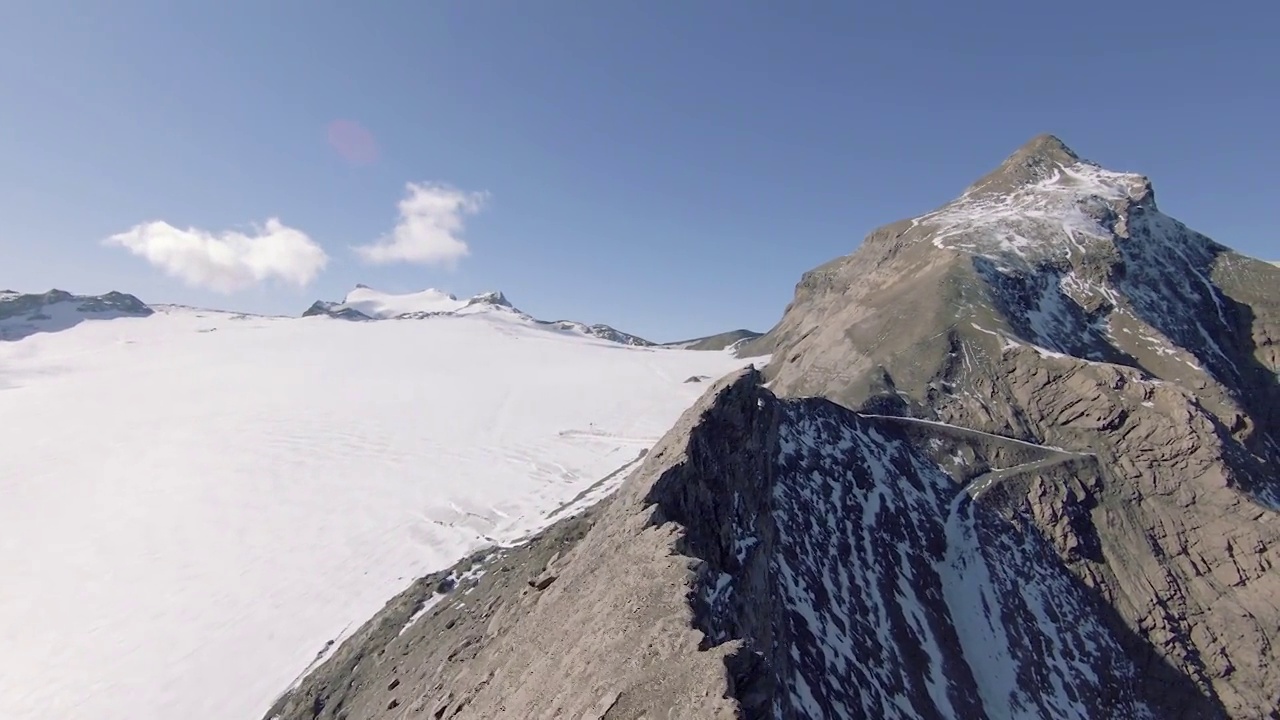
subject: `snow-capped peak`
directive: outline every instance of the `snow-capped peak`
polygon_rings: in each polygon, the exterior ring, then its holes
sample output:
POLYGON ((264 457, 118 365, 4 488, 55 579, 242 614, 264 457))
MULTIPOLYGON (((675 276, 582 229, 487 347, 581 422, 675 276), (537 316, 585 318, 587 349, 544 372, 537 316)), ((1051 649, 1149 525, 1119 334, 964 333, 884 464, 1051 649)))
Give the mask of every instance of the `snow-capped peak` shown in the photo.
POLYGON ((453 312, 467 305, 465 301, 461 301, 453 294, 432 288, 413 293, 401 294, 386 293, 363 285, 359 285, 345 296, 342 304, 352 308, 371 318, 377 319, 395 317, 407 314, 420 313, 453 312))
POLYGON ((1002 263, 1034 262, 1085 253, 1089 241, 1113 239, 1115 224, 1134 207, 1157 213, 1151 182, 1141 174, 1112 171, 1080 158, 1053 135, 1039 136, 1009 157, 1000 167, 971 185, 960 197, 938 209, 911 221, 912 227, 926 230, 933 246, 991 257, 1002 263))
POLYGON ((464 300, 451 293, 432 288, 410 293, 398 294, 385 292, 360 284, 347 294, 340 303, 317 301, 303 315, 326 315, 348 319, 368 319, 373 320, 422 317, 445 314, 454 314, 468 308, 498 307, 515 310, 501 291, 486 292, 464 300))
POLYGON ((476 295, 466 302, 467 306, 484 305, 491 306, 495 306, 514 309, 514 307, 501 291, 490 291, 476 295))

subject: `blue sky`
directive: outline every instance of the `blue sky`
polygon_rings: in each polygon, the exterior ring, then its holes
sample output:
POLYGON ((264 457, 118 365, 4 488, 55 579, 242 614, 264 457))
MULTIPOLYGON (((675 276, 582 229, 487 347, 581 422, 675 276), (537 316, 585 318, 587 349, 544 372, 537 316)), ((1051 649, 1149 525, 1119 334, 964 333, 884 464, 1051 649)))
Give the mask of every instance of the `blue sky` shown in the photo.
MULTIPOLYGON (((661 341, 745 326, 764 331, 778 319, 802 271, 850 251, 876 226, 927 211, 951 198, 1036 133, 1053 131, 1088 159, 1153 177, 1163 209, 1218 240, 1253 255, 1280 256, 1276 224, 1280 48, 1273 38, 1280 11, 1274 3, 943 3, 619 2, 236 0, 214 3, 126 0, 12 0, 0 10, 0 284, 17 290, 128 291, 148 300, 296 314, 317 298, 338 299, 358 281, 393 292, 435 287, 465 295, 496 287, 535 316, 607 323, 661 341), (273 217, 329 256, 322 271, 292 237, 221 283, 188 267, 184 282, 126 250, 168 232, 253 233, 273 217), (416 262, 381 262, 352 248, 382 241, 381 261, 407 255, 386 249, 405 199, 418 237, 436 245, 416 262), (346 158, 329 141, 329 127, 340 119, 365 127, 377 146, 376 160, 349 137, 346 158), (436 242, 461 237, 469 251, 461 257, 436 242), (267 272, 278 262, 293 263, 293 275, 267 272), (111 247, 103 239, 133 233, 111 247)), ((169 254, 170 268, 191 259, 169 254)))

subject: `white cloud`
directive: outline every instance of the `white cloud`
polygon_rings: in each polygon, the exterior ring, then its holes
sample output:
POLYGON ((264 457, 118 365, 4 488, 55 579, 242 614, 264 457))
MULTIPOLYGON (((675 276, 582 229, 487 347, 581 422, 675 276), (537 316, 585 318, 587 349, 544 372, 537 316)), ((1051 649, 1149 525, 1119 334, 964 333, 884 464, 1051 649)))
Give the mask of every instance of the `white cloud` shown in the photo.
POLYGON ((162 221, 142 223, 125 232, 114 235, 103 241, 108 246, 123 247, 171 276, 177 277, 189 285, 230 293, 273 279, 301 287, 312 282, 329 261, 326 252, 302 231, 285 226, 277 219, 271 218, 261 227, 255 227, 252 235, 230 230, 217 234, 193 228, 182 230, 162 221))
POLYGON ((368 263, 383 264, 399 262, 450 265, 469 254, 468 244, 460 237, 464 226, 464 217, 480 210, 486 197, 484 193, 465 192, 442 184, 407 183, 407 196, 398 203, 400 218, 391 234, 373 243, 354 248, 360 257, 368 263))

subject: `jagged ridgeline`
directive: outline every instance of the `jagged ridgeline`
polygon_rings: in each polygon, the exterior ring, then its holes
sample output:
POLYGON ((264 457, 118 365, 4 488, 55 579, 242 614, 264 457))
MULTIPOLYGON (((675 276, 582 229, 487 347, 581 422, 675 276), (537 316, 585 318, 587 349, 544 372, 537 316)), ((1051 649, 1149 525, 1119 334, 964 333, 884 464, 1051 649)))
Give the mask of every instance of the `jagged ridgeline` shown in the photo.
POLYGON ((515 547, 488 551, 408 588, 278 703, 271 718, 1151 718, 1280 717, 1280 574, 1280 436, 1280 268, 1233 252, 1161 212, 1148 179, 1087 163, 1052 136, 1041 136, 937 211, 875 230, 855 253, 806 273, 778 326, 740 349, 773 357, 763 373, 751 370, 715 383, 609 499, 515 547))

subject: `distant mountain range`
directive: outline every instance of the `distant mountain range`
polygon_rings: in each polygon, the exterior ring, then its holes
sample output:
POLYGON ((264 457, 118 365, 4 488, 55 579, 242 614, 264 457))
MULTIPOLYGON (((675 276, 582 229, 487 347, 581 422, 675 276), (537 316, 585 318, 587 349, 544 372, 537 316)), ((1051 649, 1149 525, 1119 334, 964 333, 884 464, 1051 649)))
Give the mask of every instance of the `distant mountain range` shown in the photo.
POLYGON ((624 345, 648 347, 671 347, 695 350, 724 350, 735 343, 759 337, 760 333, 740 329, 720 334, 673 343, 656 343, 603 324, 590 324, 569 320, 542 321, 515 308, 502 292, 486 292, 464 300, 449 293, 434 289, 404 294, 385 293, 363 285, 358 285, 340 302, 317 301, 303 313, 303 317, 326 316, 350 321, 409 320, 445 316, 459 316, 494 312, 511 314, 528 322, 556 330, 579 333, 624 345))
MULTIPOLYGON (((671 343, 656 343, 603 324, 589 324, 568 320, 545 321, 537 319, 515 308, 501 292, 485 292, 462 301, 452 294, 433 289, 404 294, 383 293, 364 285, 358 285, 340 302, 317 301, 302 313, 302 317, 325 316, 349 321, 412 320, 444 316, 465 316, 492 312, 505 313, 528 323, 551 330, 575 333, 629 346, 674 348, 707 351, 724 350, 735 344, 760 337, 760 333, 740 329, 705 337, 671 343)), ((0 340, 14 340, 38 332, 54 332, 71 327, 83 321, 128 317, 144 317, 153 313, 154 309, 133 295, 114 291, 101 295, 77 295, 57 289, 44 293, 21 293, 10 290, 0 291, 0 340)))

